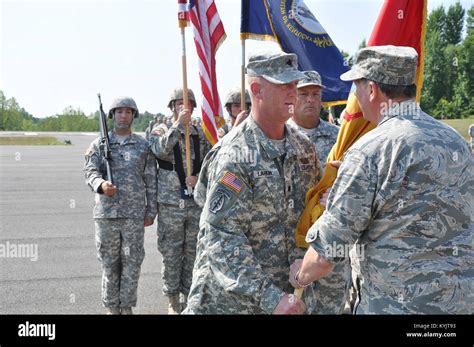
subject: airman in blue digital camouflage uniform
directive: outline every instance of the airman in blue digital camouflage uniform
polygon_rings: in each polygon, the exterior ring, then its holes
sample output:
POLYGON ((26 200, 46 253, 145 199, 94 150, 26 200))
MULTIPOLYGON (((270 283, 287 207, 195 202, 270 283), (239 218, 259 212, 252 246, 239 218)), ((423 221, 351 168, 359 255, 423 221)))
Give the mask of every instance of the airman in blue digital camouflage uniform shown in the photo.
POLYGON ((294 287, 301 287, 330 273, 335 264, 348 256, 347 252, 338 252, 337 248, 348 249, 356 245, 360 249, 357 256, 351 259, 355 269, 358 298, 353 311, 357 314, 472 314, 474 310, 474 263, 473 246, 474 176, 473 157, 465 140, 452 128, 436 120, 421 110, 415 100, 416 89, 415 80, 418 56, 413 47, 375 46, 360 50, 354 66, 340 78, 354 81, 357 88, 356 94, 365 118, 377 124, 376 128, 359 139, 346 154, 328 197, 326 211, 309 230, 306 240, 310 245, 303 261, 293 264, 289 278, 294 287))

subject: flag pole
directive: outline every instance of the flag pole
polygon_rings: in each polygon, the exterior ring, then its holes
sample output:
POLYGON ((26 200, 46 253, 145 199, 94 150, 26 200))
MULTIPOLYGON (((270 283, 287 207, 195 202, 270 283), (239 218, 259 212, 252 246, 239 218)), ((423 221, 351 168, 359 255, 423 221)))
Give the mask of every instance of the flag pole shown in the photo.
POLYGON ((241 38, 241 48, 242 46, 241 53, 241 111, 242 111, 246 110, 245 95, 245 56, 246 58, 245 49, 245 38, 241 38))
MULTIPOLYGON (((181 34, 182 44, 182 74, 183 96, 183 103, 184 109, 188 109, 189 103, 188 93, 187 78, 186 48, 185 41, 185 28, 187 25, 186 8, 182 9, 187 5, 187 0, 178 0, 179 7, 178 17, 178 21, 181 34)), ((191 176, 191 166, 190 143, 190 137, 189 124, 185 124, 185 145, 186 167, 186 175, 187 177, 191 176)), ((188 195, 192 192, 192 187, 187 187, 188 195)))

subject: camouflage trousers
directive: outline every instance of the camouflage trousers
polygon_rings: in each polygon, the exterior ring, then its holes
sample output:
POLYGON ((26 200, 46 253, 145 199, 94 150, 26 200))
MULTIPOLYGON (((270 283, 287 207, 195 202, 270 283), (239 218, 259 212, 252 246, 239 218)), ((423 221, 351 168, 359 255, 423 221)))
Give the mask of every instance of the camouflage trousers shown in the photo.
POLYGON ((199 220, 202 209, 195 204, 183 208, 166 204, 159 203, 158 208, 157 227, 158 245, 158 249, 162 256, 163 263, 162 266, 163 294, 167 296, 181 293, 187 296, 191 286, 193 269, 196 253, 197 235, 199 231, 199 220))
POLYGON ((140 269, 145 255, 144 246, 144 223, 143 219, 117 218, 113 219, 95 219, 96 239, 96 245, 98 258, 102 266, 102 304, 106 307, 132 307, 136 306, 137 298, 137 290, 140 273, 140 269))
POLYGON ((313 283, 316 303, 316 310, 311 313, 314 314, 322 314, 326 315, 331 314, 343 314, 346 303, 348 300, 349 292, 351 285, 351 271, 350 262, 347 257, 344 261, 337 264, 334 269, 328 276, 321 278, 313 283))

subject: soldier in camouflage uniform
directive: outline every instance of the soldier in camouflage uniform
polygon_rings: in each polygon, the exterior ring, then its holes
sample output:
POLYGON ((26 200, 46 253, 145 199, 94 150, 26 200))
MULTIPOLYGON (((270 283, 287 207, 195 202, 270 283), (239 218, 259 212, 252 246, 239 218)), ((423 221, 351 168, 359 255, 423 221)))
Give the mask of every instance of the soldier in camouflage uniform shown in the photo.
POLYGON ((323 170, 324 170, 328 155, 333 146, 336 142, 339 130, 338 127, 320 119, 321 104, 322 84, 320 75, 315 71, 304 71, 305 78, 298 82, 298 89, 297 100, 295 106, 295 111, 288 123, 298 128, 303 133, 308 136, 311 141, 314 145, 323 170))
POLYGON ((183 109, 183 90, 178 88, 172 92, 168 106, 174 114, 174 122, 168 130, 161 128, 155 130, 151 137, 151 148, 158 161, 158 223, 157 227, 158 249, 163 259, 162 273, 163 285, 163 294, 168 297, 169 302, 168 313, 178 315, 186 304, 186 299, 192 280, 192 273, 196 252, 196 245, 201 209, 194 201, 187 187, 194 188, 201 168, 202 160, 209 150, 210 146, 200 128, 190 124, 192 111, 196 106, 193 92, 189 90, 190 109, 183 109), (184 124, 189 124, 191 147, 191 176, 186 177, 185 132, 184 124), (180 293, 184 296, 180 302, 180 293))
MULTIPOLYGON (((298 90, 294 113, 288 124, 295 127, 302 133, 306 135, 314 145, 321 167, 321 173, 325 166, 328 154, 337 140, 339 128, 321 119, 320 120, 321 102, 321 95, 323 86, 320 75, 315 71, 304 71, 305 78, 299 81, 297 86, 298 90)), ((341 313, 346 300, 348 287, 350 286, 350 264, 348 258, 343 262, 339 263, 330 276, 323 278, 314 284, 314 291, 316 295, 316 310, 312 313, 321 314, 337 314, 341 313)))
POLYGON ((109 118, 114 118, 114 130, 109 132, 109 141, 111 149, 111 170, 113 174, 113 185, 105 175, 105 164, 101 153, 103 149, 100 142, 100 138, 93 141, 87 151, 84 168, 86 183, 96 194, 93 215, 95 221, 97 253, 103 269, 102 284, 102 303, 107 309, 107 314, 130 314, 137 301, 137 289, 141 265, 145 255, 144 248, 144 227, 153 224, 157 209, 156 196, 156 165, 154 157, 149 148, 148 142, 142 137, 131 132, 131 125, 134 118, 138 117, 138 110, 133 98, 123 97, 114 101, 109 112, 109 118))
POLYGON ((151 135, 151 134, 155 128, 159 126, 166 127, 165 122, 165 116, 161 114, 156 115, 153 120, 149 122, 149 124, 145 131, 145 137, 148 141, 151 135))
POLYGON ((346 154, 328 198, 327 210, 309 230, 306 240, 311 246, 301 264, 295 263, 290 274, 290 279, 295 287, 300 287, 329 273, 335 264, 347 256, 347 250, 356 244, 359 254, 354 259, 358 297, 353 312, 359 314, 472 314, 474 307, 473 209, 474 181, 473 158, 466 143, 456 131, 421 111, 415 100, 416 89, 415 80, 418 55, 411 47, 375 46, 360 50, 354 66, 340 78, 355 81, 357 97, 365 119, 378 124, 376 128, 358 140, 346 154))
POLYGON ((158 116, 156 116, 151 120, 150 120, 148 125, 146 129, 145 130, 145 138, 148 140, 154 125, 155 125, 158 119, 158 116))
POLYGON ((207 196, 201 217, 196 260, 186 313, 203 314, 245 314, 304 313, 304 305, 302 301, 290 294, 292 290, 287 277, 292 262, 303 254, 295 246, 294 229, 304 205, 305 192, 316 183, 319 174, 316 154, 310 142, 295 129, 285 124, 295 103, 297 80, 305 76, 297 70, 297 55, 280 52, 266 52, 250 56, 247 68, 248 79, 252 102, 252 112, 246 120, 222 139, 212 150, 208 158, 212 157, 208 173, 207 196))
POLYGON ((168 131, 168 127, 166 124, 164 115, 159 115, 161 116, 157 116, 158 118, 157 122, 153 124, 153 125, 150 132, 149 138, 153 135, 158 135, 164 133, 165 133, 168 131))
POLYGON ((218 135, 220 139, 225 135, 235 126, 243 122, 248 115, 249 110, 251 105, 250 96, 247 90, 245 90, 245 98, 246 110, 241 109, 241 88, 235 88, 228 92, 225 98, 224 104, 230 118, 230 122, 226 122, 222 127, 218 129, 218 135))

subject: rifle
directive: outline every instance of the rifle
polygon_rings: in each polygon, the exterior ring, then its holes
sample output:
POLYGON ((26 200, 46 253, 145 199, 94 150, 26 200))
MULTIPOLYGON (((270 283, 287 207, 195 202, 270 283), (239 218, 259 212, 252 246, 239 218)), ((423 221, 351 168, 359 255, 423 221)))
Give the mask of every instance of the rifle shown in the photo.
POLYGON ((111 151, 109 141, 107 123, 107 118, 103 108, 100 93, 97 93, 100 107, 100 141, 99 146, 101 149, 101 153, 105 162, 106 170, 107 180, 113 184, 113 179, 110 162, 112 161, 111 155, 111 151))

